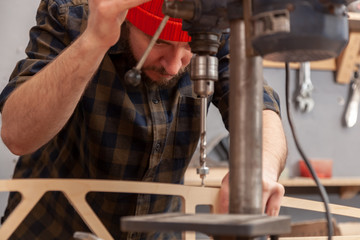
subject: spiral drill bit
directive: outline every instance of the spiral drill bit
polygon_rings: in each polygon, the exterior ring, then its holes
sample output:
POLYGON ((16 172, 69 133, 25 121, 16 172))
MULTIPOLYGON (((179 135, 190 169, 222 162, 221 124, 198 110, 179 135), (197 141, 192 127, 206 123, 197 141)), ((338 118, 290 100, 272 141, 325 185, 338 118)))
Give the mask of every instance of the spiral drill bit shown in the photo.
POLYGON ((201 102, 201 112, 200 119, 201 117, 200 130, 200 168, 197 169, 197 173, 200 175, 201 181, 201 185, 204 186, 204 180, 206 176, 209 172, 209 168, 206 165, 206 155, 207 157, 206 148, 207 143, 206 140, 206 123, 207 103, 207 99, 208 98, 204 97, 201 102))

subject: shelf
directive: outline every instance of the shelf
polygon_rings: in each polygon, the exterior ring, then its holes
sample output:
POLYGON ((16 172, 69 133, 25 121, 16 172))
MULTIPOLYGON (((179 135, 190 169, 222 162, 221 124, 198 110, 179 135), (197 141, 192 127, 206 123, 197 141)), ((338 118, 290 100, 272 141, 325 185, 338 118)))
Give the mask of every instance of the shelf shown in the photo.
MULTIPOLYGON (((339 177, 336 178, 320 179, 320 181, 324 186, 325 187, 335 187, 339 188, 339 194, 342 199, 349 199, 355 197, 360 191, 360 178, 358 177, 343 177, 345 178, 339 177)), ((295 178, 291 179, 285 179, 278 181, 286 187, 315 187, 316 185, 314 181, 312 179, 308 178, 295 178)))
MULTIPOLYGON (((339 188, 339 194, 342 199, 348 199, 353 197, 360 192, 360 177, 335 177, 337 178, 320 179, 321 183, 326 187, 335 187, 339 188)), ((220 187, 223 178, 226 174, 228 172, 228 168, 210 168, 209 176, 206 176, 205 185, 209 187, 220 187)), ((294 187, 299 187, 303 188, 310 187, 316 187, 315 182, 311 178, 307 178, 297 177, 299 178, 283 179, 278 180, 285 188, 294 187)), ((189 168, 185 174, 185 185, 196 186, 201 186, 201 181, 199 175, 196 174, 196 168, 189 168)))
MULTIPOLYGON (((335 59, 327 59, 329 60, 315 61, 311 62, 311 68, 314 70, 335 71, 337 70, 336 61, 335 59)), ((263 59, 263 64, 264 68, 285 68, 285 63, 279 62, 275 62, 264 60, 263 59)), ((298 63, 290 63, 290 68, 297 69, 299 69, 300 64, 298 63)))

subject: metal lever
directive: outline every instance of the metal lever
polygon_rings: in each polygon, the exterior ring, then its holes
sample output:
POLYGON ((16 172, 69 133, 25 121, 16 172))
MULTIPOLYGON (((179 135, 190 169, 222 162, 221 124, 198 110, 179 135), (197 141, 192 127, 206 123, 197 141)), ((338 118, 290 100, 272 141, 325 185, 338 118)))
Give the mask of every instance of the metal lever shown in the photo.
POLYGON ((138 86, 140 84, 141 78, 141 69, 144 63, 147 58, 165 26, 169 18, 169 16, 165 15, 158 28, 151 40, 149 44, 149 45, 141 58, 135 67, 128 71, 125 76, 125 80, 129 83, 134 86, 138 86))

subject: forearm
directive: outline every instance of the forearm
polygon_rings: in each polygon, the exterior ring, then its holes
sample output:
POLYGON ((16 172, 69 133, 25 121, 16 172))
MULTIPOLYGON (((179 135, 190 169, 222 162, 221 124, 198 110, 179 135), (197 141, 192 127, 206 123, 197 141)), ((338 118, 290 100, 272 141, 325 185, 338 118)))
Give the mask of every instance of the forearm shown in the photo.
POLYGON ((21 155, 33 152, 47 142, 61 130, 68 120, 73 112, 87 85, 100 63, 106 50, 97 48, 92 44, 87 36, 83 35, 70 46, 50 64, 19 87, 9 96, 3 108, 2 115, 2 124, 1 135, 4 142, 11 151, 17 155, 21 155))
POLYGON ((274 181, 277 181, 281 173, 285 166, 287 154, 287 147, 286 138, 283 129, 281 120, 279 116, 274 112, 270 110, 264 110, 263 113, 263 173, 265 177, 274 181))

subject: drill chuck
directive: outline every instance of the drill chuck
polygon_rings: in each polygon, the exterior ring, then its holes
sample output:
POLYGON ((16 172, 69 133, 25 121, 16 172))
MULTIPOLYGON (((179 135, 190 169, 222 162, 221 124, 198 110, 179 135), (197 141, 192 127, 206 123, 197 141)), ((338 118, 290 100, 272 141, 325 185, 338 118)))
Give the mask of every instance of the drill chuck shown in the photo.
POLYGON ((190 64, 190 70, 191 78, 194 82, 194 87, 193 89, 196 96, 204 98, 209 96, 213 94, 214 90, 214 83, 218 78, 218 60, 216 57, 208 55, 195 55, 190 64))

